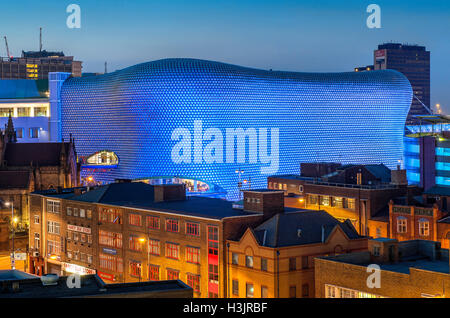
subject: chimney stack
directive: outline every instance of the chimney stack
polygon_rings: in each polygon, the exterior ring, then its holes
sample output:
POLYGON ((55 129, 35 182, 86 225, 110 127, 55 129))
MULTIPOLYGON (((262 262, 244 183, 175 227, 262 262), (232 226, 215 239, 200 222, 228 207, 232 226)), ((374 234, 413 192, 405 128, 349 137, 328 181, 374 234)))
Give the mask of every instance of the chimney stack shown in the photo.
POLYGON ((244 211, 258 212, 264 214, 264 219, 268 219, 276 214, 284 212, 284 191, 278 190, 272 190, 263 189, 259 190, 252 190, 244 191, 244 211))

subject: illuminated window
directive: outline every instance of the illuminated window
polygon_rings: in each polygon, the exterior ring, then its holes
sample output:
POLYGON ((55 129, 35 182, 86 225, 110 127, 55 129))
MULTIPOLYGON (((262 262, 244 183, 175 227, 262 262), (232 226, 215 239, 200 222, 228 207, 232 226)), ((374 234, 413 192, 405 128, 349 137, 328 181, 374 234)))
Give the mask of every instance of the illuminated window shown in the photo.
POLYGON ((200 262, 200 248, 194 247, 188 247, 190 246, 186 247, 186 261, 190 263, 199 264, 200 262))
POLYGON ((55 234, 59 235, 60 233, 60 223, 58 222, 51 221, 47 221, 47 232, 51 234, 55 234))
POLYGON ((40 234, 38 233, 34 233, 34 248, 36 249, 40 249, 40 234))
POLYGON ((40 224, 40 216, 38 215, 34 215, 34 224, 40 224))
POLYGON ((249 298, 253 298, 254 296, 254 285, 251 283, 246 283, 246 297, 249 298))
POLYGON ((35 107, 34 110, 34 116, 37 117, 46 117, 47 115, 47 107, 35 107))
POLYGON ((158 281, 159 279, 159 267, 158 265, 154 265, 150 264, 149 267, 149 280, 154 281, 158 281))
POLYGON ((11 112, 11 116, 13 116, 14 109, 12 108, 0 108, 0 117, 9 117, 9 116, 11 112))
POLYGON ((178 280, 179 278, 179 271, 170 269, 167 269, 167 280, 178 280))
POLYGON ((236 253, 232 253, 232 264, 234 265, 238 265, 238 263, 239 255, 236 253))
POLYGON ((101 222, 104 222, 116 224, 122 224, 122 212, 119 210, 114 209, 102 208, 101 210, 100 208, 100 213, 99 218, 101 222))
POLYGON ((419 235, 422 236, 429 236, 429 221, 427 219, 423 218, 422 217, 419 221, 419 235))
POLYGON ((105 231, 103 230, 99 230, 99 244, 104 245, 115 248, 122 248, 122 235, 121 233, 117 233, 105 231))
POLYGON ((138 236, 130 235, 129 240, 129 249, 136 251, 143 251, 143 241, 138 236))
POLYGON ((122 273, 123 271, 123 259, 114 255, 104 254, 100 253, 99 256, 99 260, 100 268, 116 272, 122 273))
POLYGON ((66 210, 66 214, 69 216, 73 215, 72 214, 72 208, 71 207, 67 207, 66 210))
POLYGON ((253 256, 250 256, 246 255, 246 267, 253 268, 253 256))
POLYGON ((401 216, 397 218, 397 232, 400 233, 406 233, 407 231, 407 218, 401 216))
POLYGON ((155 255, 158 256, 160 255, 160 241, 158 240, 150 239, 149 242, 149 254, 155 255))
POLYGON ((17 117, 30 117, 30 108, 28 107, 18 107, 17 110, 17 117))
POLYGON ((194 292, 200 292, 200 276, 195 274, 187 273, 187 285, 188 285, 192 288, 194 292))
POLYGON ((142 225, 141 216, 142 215, 129 213, 128 215, 129 217, 129 224, 135 226, 140 226, 142 225))
POLYGON ((186 234, 194 236, 199 236, 200 234, 200 225, 197 223, 187 222, 186 225, 186 234))
POLYGON ((179 232, 179 224, 178 220, 174 219, 167 219, 166 222, 166 231, 169 232, 179 232))
POLYGON ((179 250, 180 248, 178 244, 170 243, 166 243, 166 257, 168 258, 175 259, 179 259, 179 250))
POLYGON ((129 264, 130 276, 139 277, 140 279, 142 275, 141 268, 141 262, 137 261, 130 261, 129 264))
POLYGON ((60 213, 60 203, 59 201, 47 200, 47 212, 54 213, 60 213))
POLYGON ((147 216, 147 227, 150 229, 160 229, 160 219, 159 217, 151 216, 147 216))
POLYGON ((114 152, 108 151, 100 151, 90 156, 86 159, 86 163, 89 165, 117 165, 119 161, 117 156, 114 152))
POLYGON ((80 209, 80 214, 78 215, 82 218, 84 218, 86 214, 85 213, 85 209, 80 209))

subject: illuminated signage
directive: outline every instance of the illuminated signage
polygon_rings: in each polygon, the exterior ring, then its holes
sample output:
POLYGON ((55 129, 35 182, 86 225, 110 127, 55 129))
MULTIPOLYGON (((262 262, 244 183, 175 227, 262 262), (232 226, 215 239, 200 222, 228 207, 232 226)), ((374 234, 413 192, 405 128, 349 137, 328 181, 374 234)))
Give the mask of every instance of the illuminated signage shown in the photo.
POLYGON ((104 248, 102 249, 104 253, 115 255, 117 254, 117 251, 114 249, 106 248, 104 248))
POLYGON ((73 225, 68 224, 67 227, 67 229, 73 231, 80 232, 88 234, 91 234, 91 229, 89 228, 73 225))
POLYGON ((96 271, 85 267, 74 264, 66 263, 63 262, 62 265, 62 269, 67 272, 81 275, 85 275, 96 274, 96 271))

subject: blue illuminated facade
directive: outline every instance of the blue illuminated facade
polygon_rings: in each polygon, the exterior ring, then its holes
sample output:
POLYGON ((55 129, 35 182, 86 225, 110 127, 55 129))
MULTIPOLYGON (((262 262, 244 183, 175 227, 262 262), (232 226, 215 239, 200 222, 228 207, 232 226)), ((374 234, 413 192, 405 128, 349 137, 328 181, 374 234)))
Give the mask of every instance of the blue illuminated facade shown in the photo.
POLYGON ((364 164, 383 163, 393 169, 403 157, 404 124, 411 104, 412 90, 409 81, 400 73, 392 70, 365 72, 333 73, 300 73, 259 70, 216 62, 192 59, 166 59, 137 65, 105 75, 66 79, 62 85, 57 106, 61 116, 61 136, 66 139, 73 135, 79 155, 88 156, 100 150, 113 151, 121 161, 117 167, 97 175, 97 180, 110 181, 116 178, 136 179, 163 176, 181 176, 209 182, 226 190, 230 199, 237 197, 239 176, 236 170, 242 170, 241 179, 248 181, 241 189, 267 187, 266 175, 298 173, 301 162, 317 162, 321 161, 364 164), (246 141, 245 157, 239 157, 239 147, 233 143, 234 160, 227 160, 231 148, 227 147, 227 129, 243 129, 252 139, 238 134, 237 141, 256 140, 256 150, 246 141), (188 142, 191 153, 185 148, 177 154, 191 159, 180 162, 174 159, 174 149, 188 142), (175 132, 190 132, 190 139, 185 139, 175 132), (267 139, 267 150, 261 142, 267 139), (214 149, 208 146, 214 141, 214 149))

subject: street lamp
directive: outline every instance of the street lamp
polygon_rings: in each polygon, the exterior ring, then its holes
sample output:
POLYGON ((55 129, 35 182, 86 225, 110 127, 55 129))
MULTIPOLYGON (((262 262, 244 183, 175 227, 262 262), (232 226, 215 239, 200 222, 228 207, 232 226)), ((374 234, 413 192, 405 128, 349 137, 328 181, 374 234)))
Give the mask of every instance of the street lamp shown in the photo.
POLYGON ((14 245, 15 229, 15 224, 17 221, 17 217, 14 217, 14 203, 12 202, 6 202, 5 205, 7 206, 11 206, 11 210, 12 218, 11 217, 12 223, 12 244, 11 263, 11 269, 14 270, 15 270, 15 249, 14 245))
POLYGON ((241 198, 241 187, 242 189, 241 175, 245 172, 239 168, 235 171, 238 175, 238 181, 239 197, 239 201, 241 198))
MULTIPOLYGON (((149 263, 149 239, 147 239, 147 262, 148 271, 149 281, 150 279, 150 275, 149 268, 150 270, 149 263)), ((141 238, 140 237, 139 242, 144 243, 146 240, 145 238, 141 238)), ((141 274, 141 270, 140 268, 140 272, 141 274)))

